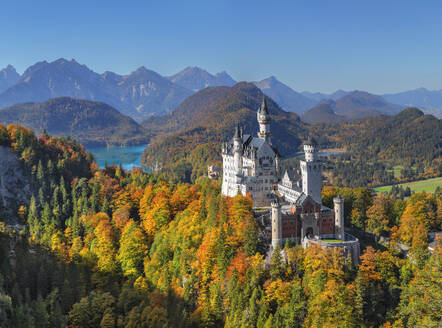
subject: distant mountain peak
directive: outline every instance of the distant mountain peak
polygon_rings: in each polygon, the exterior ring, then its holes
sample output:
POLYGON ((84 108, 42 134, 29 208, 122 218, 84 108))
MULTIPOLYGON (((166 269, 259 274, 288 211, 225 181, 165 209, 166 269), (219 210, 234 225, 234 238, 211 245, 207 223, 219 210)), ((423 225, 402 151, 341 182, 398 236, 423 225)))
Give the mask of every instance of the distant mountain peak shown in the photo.
POLYGON ((150 72, 150 70, 148 70, 145 66, 141 66, 135 70, 136 74, 138 72, 150 72))
POLYGON ((204 72, 208 73, 207 71, 197 66, 189 66, 185 68, 184 71, 193 71, 204 72))
POLYGON ((16 70, 14 66, 10 64, 9 64, 5 67, 7 68, 5 68, 0 71, 15 72, 16 72, 16 70))
POLYGON ((154 71, 150 70, 144 66, 140 66, 140 67, 130 74, 123 77, 127 80, 132 79, 130 78, 136 77, 149 80, 165 80, 162 76, 154 71))
POLYGON ((0 70, 0 77, 3 76, 4 78, 8 77, 17 76, 18 78, 19 74, 15 71, 17 70, 13 66, 9 64, 7 67, 0 70))
POLYGON ((274 75, 260 81, 254 82, 255 85, 263 92, 277 102, 283 109, 300 114, 305 110, 312 107, 316 102, 305 96, 297 92, 277 79, 274 75))
POLYGON ((185 88, 196 92, 210 86, 233 86, 236 82, 224 71, 213 75, 207 71, 199 67, 195 66, 189 66, 174 75, 167 77, 170 81, 179 85, 185 88))
POLYGON ((5 90, 17 82, 20 77, 20 75, 18 74, 13 66, 9 64, 5 69, 0 70, 0 92, 4 91, 5 90))
POLYGON ((51 63, 52 64, 72 64, 81 66, 85 66, 80 64, 74 59, 70 59, 70 60, 64 58, 60 58, 56 60, 51 63))
POLYGON ((227 75, 230 76, 224 69, 223 71, 216 73, 215 76, 223 76, 227 75))

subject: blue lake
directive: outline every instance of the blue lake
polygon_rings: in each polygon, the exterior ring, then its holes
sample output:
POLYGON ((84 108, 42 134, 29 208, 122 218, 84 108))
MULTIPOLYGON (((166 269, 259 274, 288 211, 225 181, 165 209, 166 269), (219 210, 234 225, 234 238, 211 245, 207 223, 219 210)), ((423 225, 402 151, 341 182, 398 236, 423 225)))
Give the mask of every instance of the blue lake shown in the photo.
MULTIPOLYGON (((341 155, 345 153, 346 152, 336 152, 330 151, 332 152, 318 152, 318 156, 321 157, 329 157, 331 155, 341 155)), ((305 156, 304 152, 300 152, 296 154, 295 157, 303 157, 305 156)))
POLYGON ((136 167, 142 167, 141 159, 143 152, 148 146, 118 146, 104 147, 88 148, 87 150, 91 152, 94 156, 95 160, 102 169, 106 164, 109 165, 114 164, 118 166, 120 163, 125 170, 130 170, 136 167))
POLYGON ((318 156, 323 157, 329 157, 331 155, 341 155, 345 153, 346 152, 318 152, 318 156))

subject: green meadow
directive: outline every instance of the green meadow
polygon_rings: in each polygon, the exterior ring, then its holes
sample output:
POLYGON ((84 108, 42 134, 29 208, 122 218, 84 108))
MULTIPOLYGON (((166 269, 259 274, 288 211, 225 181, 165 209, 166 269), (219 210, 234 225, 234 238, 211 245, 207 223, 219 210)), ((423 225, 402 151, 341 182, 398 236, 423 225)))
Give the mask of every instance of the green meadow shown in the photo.
MULTIPOLYGON (((398 186, 402 186, 404 188, 409 187, 412 192, 419 192, 426 191, 424 192, 434 193, 437 187, 442 187, 442 177, 437 177, 439 178, 433 178, 425 180, 422 180, 411 182, 406 183, 398 184, 398 186)), ((383 186, 374 188, 375 193, 386 193, 390 191, 392 187, 392 185, 387 185, 389 186, 383 186)))

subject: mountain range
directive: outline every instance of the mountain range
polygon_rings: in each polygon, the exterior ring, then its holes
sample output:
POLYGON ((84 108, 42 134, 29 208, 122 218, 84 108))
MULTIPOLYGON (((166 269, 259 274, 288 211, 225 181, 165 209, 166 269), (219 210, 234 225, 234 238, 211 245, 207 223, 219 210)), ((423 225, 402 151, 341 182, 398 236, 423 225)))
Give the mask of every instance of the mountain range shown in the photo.
POLYGON ((374 95, 361 91, 352 91, 341 97, 336 100, 328 99, 324 99, 317 105, 302 113, 301 119, 305 122, 310 123, 339 123, 345 121, 376 116, 384 114, 390 115, 394 115, 404 108, 403 106, 388 103, 383 97, 374 95))
POLYGON ((329 94, 318 92, 312 93, 314 92, 305 91, 301 92, 301 94, 308 98, 309 98, 317 102, 319 102, 323 100, 328 99, 336 100, 348 94, 349 92, 350 91, 338 90, 333 93, 329 94))
POLYGON ((131 118, 122 114, 114 108, 104 103, 92 101, 75 99, 67 97, 61 97, 52 99, 39 103, 20 103, 6 108, 0 111, 0 122, 6 125, 11 124, 18 124, 31 129, 40 134, 44 131, 55 136, 70 136, 88 147, 114 145, 131 145, 146 144, 148 140, 142 127, 131 118))
POLYGON ((104 102, 118 109, 124 114, 139 120, 154 114, 162 114, 176 107, 193 92, 171 82, 167 79, 156 73, 143 67, 128 75, 120 75, 110 72, 99 74, 73 60, 59 59, 53 62, 40 62, 28 68, 16 82, 0 94, 0 108, 23 102, 38 102, 57 97, 66 96, 77 98, 104 102))
POLYGON ((401 104, 405 105, 409 107, 418 107, 424 109, 437 109, 442 108, 442 90, 429 90, 425 88, 419 88, 417 89, 403 92, 392 94, 384 94, 383 98, 392 103, 401 104))
MULTIPOLYGON (((130 116, 139 122, 153 115, 162 115, 175 109, 187 98, 196 92, 208 87, 227 86, 233 86, 236 82, 229 74, 224 71, 214 75, 198 67, 189 67, 171 76, 166 77, 144 67, 139 68, 130 74, 122 75, 108 71, 101 74, 95 72, 73 60, 67 60, 62 58, 51 62, 42 61, 31 66, 20 76, 11 65, 0 71, 0 108, 23 102, 41 102, 53 98, 65 96, 89 100, 105 102, 118 110, 125 115, 130 116)), ((341 101, 343 107, 348 103, 349 108, 339 107, 338 119, 345 111, 345 116, 351 119, 372 115, 376 112, 390 114, 397 111, 390 111, 389 107, 385 113, 384 108, 393 106, 376 106, 372 109, 372 103, 383 101, 374 99, 375 95, 339 90, 331 94, 306 92, 297 92, 272 76, 260 81, 252 82, 263 92, 274 100, 285 110, 301 114, 319 104, 322 100, 329 99, 336 101, 352 93, 352 98, 341 101), (369 106, 369 110, 364 112, 363 108, 369 106), (358 108, 357 112, 351 113, 354 108, 358 108), (371 100, 366 100, 372 96, 371 100)), ((405 107, 413 105, 440 117, 442 106, 442 90, 431 91, 422 88, 394 94, 386 94, 381 97, 387 102, 405 107)), ((312 116, 307 113, 304 117, 312 116)))
MULTIPOLYGON (((396 93, 390 93, 379 95, 385 100, 390 103, 402 106, 403 108, 408 107, 417 107, 422 109, 426 113, 432 114, 440 118, 442 117, 442 89, 438 90, 429 90, 425 88, 420 88, 412 90, 396 93)), ((339 90, 330 94, 318 92, 314 93, 306 91, 301 92, 301 94, 309 98, 318 102, 327 99, 337 100, 353 91, 349 91, 339 90)))

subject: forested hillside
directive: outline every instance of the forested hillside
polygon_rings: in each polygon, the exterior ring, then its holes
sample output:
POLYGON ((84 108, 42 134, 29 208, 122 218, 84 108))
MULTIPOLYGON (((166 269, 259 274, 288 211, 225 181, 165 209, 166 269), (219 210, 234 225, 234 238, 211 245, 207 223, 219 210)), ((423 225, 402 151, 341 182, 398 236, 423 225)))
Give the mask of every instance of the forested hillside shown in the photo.
MULTIPOLYGON (((300 146, 307 135, 312 135, 318 140, 320 148, 345 148, 345 154, 333 156, 326 161, 326 174, 329 184, 343 186, 375 186, 438 176, 442 175, 441 160, 442 156, 441 149, 442 127, 441 120, 431 115, 425 115, 418 109, 409 108, 393 116, 376 116, 338 124, 342 118, 330 110, 326 116, 327 124, 303 124, 294 113, 283 112, 270 98, 268 104, 270 108, 272 141, 287 163, 294 162, 290 158, 302 150, 300 146)), ((243 127, 245 133, 256 135, 257 130, 256 111, 260 105, 262 94, 257 88, 245 83, 240 83, 231 88, 227 87, 208 88, 187 99, 171 115, 147 119, 142 125, 150 132, 158 135, 150 147, 143 155, 143 161, 147 166, 167 173, 173 181, 194 181, 199 176, 206 174, 207 164, 220 163, 220 143, 232 138, 234 126, 238 123, 243 127)), ((328 103, 324 102, 316 108, 328 107, 328 103)))
POLYGON ((435 327, 440 323, 442 310, 440 302, 427 302, 442 298, 441 274, 442 270, 440 246, 431 255, 428 251, 427 231, 440 229, 442 201, 440 195, 415 194, 406 201, 383 195, 374 198, 366 188, 353 189, 324 188, 323 199, 327 206, 338 193, 346 198, 347 221, 378 236, 391 235, 390 249, 374 243, 375 248, 364 246, 360 267, 355 267, 338 252, 287 245, 282 253, 276 250, 266 266, 264 254, 266 247, 259 235, 260 228, 253 218, 250 199, 246 197, 223 198, 218 183, 203 178, 192 184, 172 184, 136 169, 128 173, 115 166, 100 170, 80 144, 44 135, 38 139, 29 131, 17 126, 0 127, 1 145, 10 148, 19 158, 33 185, 33 194, 28 205, 20 208, 19 219, 24 228, 7 226, 0 219, 0 326, 5 327, 319 327, 413 327, 422 326, 435 327), (397 241, 410 246, 409 258, 402 258, 395 248, 397 241))
POLYGON ((336 114, 336 102, 330 99, 326 99, 321 101, 321 102, 308 110, 302 113, 301 117, 302 121, 310 124, 317 123, 321 123, 336 124, 344 122, 349 120, 348 118, 336 114))
POLYGON ((75 139, 84 145, 93 146, 143 144, 147 143, 148 139, 144 132, 143 128, 131 118, 122 114, 114 108, 104 103, 92 101, 76 99, 67 97, 61 97, 48 100, 41 103, 21 103, 0 110, 0 122, 6 125, 11 124, 20 124, 40 134, 44 131, 52 135, 59 136, 68 136, 75 139))
POLYGON ((312 133, 317 136, 322 142, 332 146, 343 147, 348 151, 344 154, 333 158, 329 163, 330 181, 331 185, 358 186, 373 186, 440 176, 442 172, 442 121, 431 115, 427 115, 415 108, 409 108, 392 117, 385 116, 372 118, 336 125, 312 125, 312 133))
MULTIPOLYGON (((186 99, 178 108, 169 115, 159 118, 152 118, 143 122, 143 126, 149 131, 160 134, 152 143, 143 156, 144 163, 149 167, 160 168, 172 175, 176 181, 193 181, 207 170, 207 164, 221 160, 220 151, 221 142, 229 140, 233 135, 235 125, 240 124, 243 129, 244 133, 256 135, 258 128, 256 113, 262 102, 264 95, 254 84, 242 82, 232 87, 219 87, 207 88, 186 99)), ((307 135, 307 131, 296 114, 283 111, 272 99, 266 98, 269 111, 271 118, 272 142, 283 156, 290 156, 295 154, 301 144, 301 139, 307 135)))

